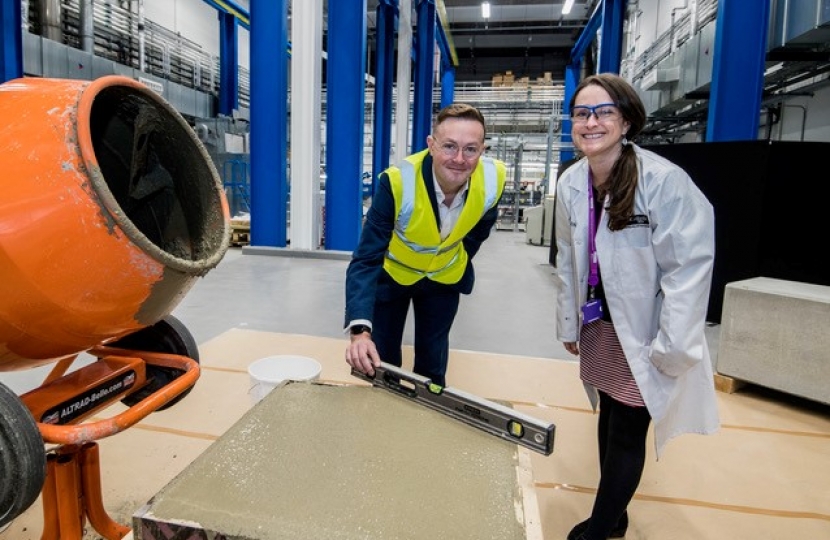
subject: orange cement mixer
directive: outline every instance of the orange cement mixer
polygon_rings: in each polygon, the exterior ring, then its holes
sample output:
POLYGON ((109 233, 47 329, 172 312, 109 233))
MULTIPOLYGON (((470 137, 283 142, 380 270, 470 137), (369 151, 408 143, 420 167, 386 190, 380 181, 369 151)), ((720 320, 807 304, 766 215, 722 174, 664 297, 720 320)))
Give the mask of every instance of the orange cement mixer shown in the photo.
POLYGON ((154 411, 171 406, 189 392, 198 377, 198 348, 184 325, 170 314, 198 279, 218 264, 228 249, 230 235, 228 206, 220 180, 207 152, 185 120, 164 99, 140 83, 122 76, 107 76, 91 81, 33 78, 14 79, 0 85, 0 171, 3 194, 0 203, 0 371, 17 371, 55 364, 41 386, 19 397, 0 382, 0 528, 25 511, 43 491, 45 538, 80 539, 86 518, 106 539, 121 538, 130 530, 107 517, 100 500, 97 446, 94 441, 126 429, 154 411), (118 400, 130 407, 116 417, 89 422, 90 416, 118 400), (95 360, 79 368, 72 365, 83 352, 95 360))

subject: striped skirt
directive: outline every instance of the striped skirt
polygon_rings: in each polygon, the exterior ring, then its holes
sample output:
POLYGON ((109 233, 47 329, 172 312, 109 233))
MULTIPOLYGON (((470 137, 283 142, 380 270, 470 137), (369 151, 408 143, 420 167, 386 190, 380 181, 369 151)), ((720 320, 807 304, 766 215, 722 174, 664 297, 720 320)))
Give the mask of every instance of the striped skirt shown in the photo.
POLYGON ((598 320, 582 326, 580 336, 580 376, 583 381, 595 387, 618 401, 630 406, 645 406, 644 402, 616 333, 612 322, 602 320, 598 320))

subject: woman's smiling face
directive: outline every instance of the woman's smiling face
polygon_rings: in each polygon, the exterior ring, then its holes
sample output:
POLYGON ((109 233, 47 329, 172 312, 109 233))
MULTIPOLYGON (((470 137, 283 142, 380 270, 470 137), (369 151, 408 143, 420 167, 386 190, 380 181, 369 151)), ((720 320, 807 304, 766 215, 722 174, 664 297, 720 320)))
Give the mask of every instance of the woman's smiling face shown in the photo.
POLYGON ((624 118, 607 91, 598 85, 590 84, 581 90, 574 100, 574 105, 571 112, 572 116, 572 139, 576 147, 589 159, 600 157, 616 158, 621 151, 621 140, 627 131, 630 125, 624 118), (579 107, 588 107, 592 109, 600 104, 608 104, 608 107, 599 107, 595 111, 582 108, 581 112, 589 112, 586 120, 580 123, 573 115, 576 111, 580 111, 579 107))

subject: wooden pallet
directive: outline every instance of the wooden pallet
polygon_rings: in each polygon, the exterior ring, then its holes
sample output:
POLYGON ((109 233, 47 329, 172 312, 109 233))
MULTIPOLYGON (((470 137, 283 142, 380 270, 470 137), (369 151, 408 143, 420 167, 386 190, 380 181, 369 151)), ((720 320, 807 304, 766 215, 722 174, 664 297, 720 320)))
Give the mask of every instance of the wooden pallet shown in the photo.
POLYGON ((737 392, 748 384, 747 382, 717 373, 714 373, 714 381, 716 390, 722 392, 730 394, 737 392))
POLYGON ((250 244, 250 228, 242 228, 232 227, 231 234, 230 245, 236 247, 246 246, 250 244))

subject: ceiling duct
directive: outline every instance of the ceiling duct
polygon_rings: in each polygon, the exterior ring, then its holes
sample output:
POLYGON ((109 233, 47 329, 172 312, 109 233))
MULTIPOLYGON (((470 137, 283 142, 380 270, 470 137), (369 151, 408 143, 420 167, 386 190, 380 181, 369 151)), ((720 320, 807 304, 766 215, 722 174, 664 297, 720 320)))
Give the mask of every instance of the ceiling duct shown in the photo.
POLYGON ((825 48, 830 41, 830 3, 826 0, 773 0, 771 7, 771 26, 769 49, 772 50, 783 47, 790 48, 808 48, 818 47, 825 48))

